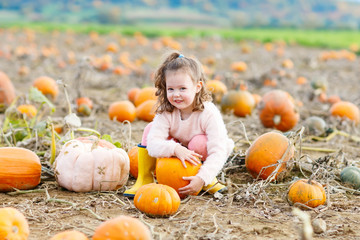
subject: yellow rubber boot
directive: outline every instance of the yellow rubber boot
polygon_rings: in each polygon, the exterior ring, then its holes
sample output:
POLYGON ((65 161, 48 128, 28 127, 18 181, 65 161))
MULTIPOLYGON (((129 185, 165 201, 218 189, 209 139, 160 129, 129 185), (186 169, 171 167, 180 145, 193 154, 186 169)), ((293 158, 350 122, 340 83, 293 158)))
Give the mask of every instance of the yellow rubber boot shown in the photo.
POLYGON ((208 185, 203 187, 203 189, 202 190, 207 192, 211 194, 213 194, 217 192, 222 192, 227 190, 227 187, 222 184, 219 182, 218 181, 216 177, 215 177, 213 181, 208 185))
POLYGON ((150 157, 146 148, 147 147, 140 144, 138 146, 138 177, 135 184, 129 189, 124 192, 124 196, 129 197, 134 197, 138 189, 142 186, 149 183, 153 183, 154 182, 153 171, 155 170, 156 162, 156 158, 150 157))

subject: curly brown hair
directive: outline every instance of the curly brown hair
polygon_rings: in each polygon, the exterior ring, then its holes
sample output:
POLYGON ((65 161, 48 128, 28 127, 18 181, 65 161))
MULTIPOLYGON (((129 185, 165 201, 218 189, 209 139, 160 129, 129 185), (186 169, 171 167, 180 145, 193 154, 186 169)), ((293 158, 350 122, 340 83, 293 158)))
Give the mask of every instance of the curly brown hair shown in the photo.
POLYGON ((194 108, 193 111, 201 111, 205 108, 203 102, 212 100, 211 94, 207 90, 205 86, 206 82, 206 78, 201 63, 197 59, 190 57, 186 57, 177 51, 172 51, 166 55, 166 57, 162 64, 159 66, 155 73, 155 86, 157 89, 156 96, 158 96, 156 113, 161 113, 165 111, 169 112, 173 112, 175 107, 169 102, 167 98, 166 83, 166 71, 174 71, 181 70, 188 73, 195 85, 199 82, 203 83, 201 90, 195 95, 195 99, 193 105, 194 108))

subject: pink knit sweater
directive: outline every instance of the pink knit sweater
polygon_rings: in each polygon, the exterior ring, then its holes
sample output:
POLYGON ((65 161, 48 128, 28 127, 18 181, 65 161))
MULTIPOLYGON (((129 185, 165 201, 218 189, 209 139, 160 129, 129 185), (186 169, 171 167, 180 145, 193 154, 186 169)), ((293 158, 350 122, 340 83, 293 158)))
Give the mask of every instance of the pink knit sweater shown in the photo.
POLYGON ((225 162, 231 153, 234 147, 234 141, 228 137, 226 128, 219 110, 212 102, 204 102, 204 111, 193 112, 190 117, 185 120, 181 120, 180 111, 176 108, 172 113, 166 112, 155 116, 152 126, 147 137, 147 149, 150 156, 155 157, 168 157, 175 156, 174 150, 177 144, 181 144, 186 147, 191 139, 196 135, 203 134, 207 135, 207 147, 208 157, 201 167, 197 175, 205 181, 205 186, 211 183, 212 181, 221 170, 225 162), (174 138, 180 141, 180 143, 167 139, 169 135, 174 138))

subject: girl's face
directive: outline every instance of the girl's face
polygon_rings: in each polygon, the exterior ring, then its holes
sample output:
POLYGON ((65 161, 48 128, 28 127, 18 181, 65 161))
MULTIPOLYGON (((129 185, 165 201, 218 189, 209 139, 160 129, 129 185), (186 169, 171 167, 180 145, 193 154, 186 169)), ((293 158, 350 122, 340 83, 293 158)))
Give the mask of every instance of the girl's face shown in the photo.
POLYGON ((193 104, 195 97, 196 93, 200 91, 202 87, 202 82, 195 84, 192 80, 190 76, 183 71, 179 70, 177 71, 167 71, 165 76, 166 80, 166 88, 167 98, 170 103, 175 107, 179 109, 183 117, 184 115, 189 116, 192 112, 193 108, 193 104))

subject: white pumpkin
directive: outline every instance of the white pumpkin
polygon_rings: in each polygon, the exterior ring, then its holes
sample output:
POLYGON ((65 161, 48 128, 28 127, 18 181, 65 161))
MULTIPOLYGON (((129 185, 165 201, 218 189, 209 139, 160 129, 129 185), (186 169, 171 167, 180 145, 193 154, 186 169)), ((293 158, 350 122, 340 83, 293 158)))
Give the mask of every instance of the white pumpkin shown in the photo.
POLYGON ((56 179, 59 185, 71 191, 80 192, 116 190, 125 185, 129 177, 130 161, 128 155, 123 149, 115 147, 112 143, 94 136, 87 137, 83 137, 68 141, 62 148, 60 153, 55 160, 54 169, 56 179))

